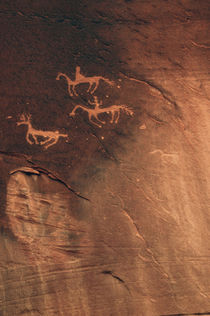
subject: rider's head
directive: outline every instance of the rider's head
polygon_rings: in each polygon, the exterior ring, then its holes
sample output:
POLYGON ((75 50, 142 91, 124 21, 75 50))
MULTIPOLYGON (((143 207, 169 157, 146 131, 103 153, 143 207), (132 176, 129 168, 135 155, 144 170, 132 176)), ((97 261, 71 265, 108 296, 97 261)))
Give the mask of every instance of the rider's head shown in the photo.
POLYGON ((80 66, 76 66, 76 72, 80 72, 80 66))

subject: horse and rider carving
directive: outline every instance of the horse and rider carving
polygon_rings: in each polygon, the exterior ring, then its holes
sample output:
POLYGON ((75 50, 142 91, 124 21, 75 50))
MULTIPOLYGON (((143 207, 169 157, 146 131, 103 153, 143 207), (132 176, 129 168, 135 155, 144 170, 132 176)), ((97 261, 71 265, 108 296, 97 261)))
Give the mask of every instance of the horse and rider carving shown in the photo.
POLYGON ((68 91, 70 96, 78 96, 78 94, 75 89, 79 84, 88 83, 89 85, 87 92, 88 92, 92 94, 95 92, 99 85, 99 81, 101 80, 112 86, 114 85, 114 82, 104 77, 100 76, 86 77, 81 74, 79 65, 78 67, 77 65, 75 75, 75 80, 71 80, 66 74, 62 73, 59 72, 56 78, 56 80, 60 80, 61 77, 64 77, 66 79, 68 87, 68 91))
MULTIPOLYGON (((126 105, 112 105, 105 108, 101 107, 103 102, 99 102, 97 97, 94 95, 94 103, 90 102, 92 101, 87 102, 91 105, 94 105, 94 108, 90 108, 80 104, 76 105, 70 114, 71 117, 75 116, 75 113, 79 108, 88 113, 88 117, 90 122, 99 127, 103 126, 100 124, 105 124, 106 122, 99 119, 98 115, 104 113, 111 114, 111 118, 110 123, 118 123, 120 115, 120 111, 124 112, 128 115, 133 116, 133 111, 129 109, 126 105), (92 121, 94 117, 95 121, 92 121)), ((99 85, 99 81, 101 80, 112 86, 114 85, 114 82, 102 76, 85 77, 85 76, 81 74, 79 65, 78 67, 77 65, 75 75, 75 80, 71 80, 66 74, 59 72, 55 80, 60 80, 62 77, 66 79, 68 92, 71 97, 78 96, 76 89, 77 86, 84 83, 90 84, 87 90, 91 95, 95 92, 99 85)))
POLYGON ((116 123, 117 125, 120 115, 120 110, 124 111, 127 115, 133 116, 133 111, 129 109, 126 105, 112 105, 108 107, 104 108, 101 107, 102 103, 103 102, 98 102, 98 98, 94 95, 94 100, 95 102, 93 103, 89 101, 89 103, 95 106, 94 108, 89 108, 85 106, 81 105, 76 105, 72 111, 69 115, 72 117, 75 116, 75 113, 79 108, 88 113, 88 117, 90 122, 101 128, 103 126, 100 124, 105 124, 105 121, 100 120, 98 116, 100 114, 104 113, 111 114, 111 118, 110 123, 116 123), (92 121, 94 117, 95 121, 92 121))
MULTIPOLYGON (((101 114, 106 114, 111 115, 110 122, 117 124, 119 120, 120 114, 122 111, 127 115, 133 116, 133 110, 129 109, 127 105, 111 105, 107 107, 103 107, 102 101, 99 101, 97 96, 93 96, 94 102, 88 101, 89 106, 94 106, 93 108, 79 104, 77 104, 69 114, 72 117, 74 117, 79 109, 87 112, 88 116, 90 122, 98 127, 102 128, 102 124, 106 124, 106 122, 100 119, 99 116, 101 114)), ((58 130, 54 131, 47 131, 36 129, 32 126, 31 119, 31 115, 23 113, 20 117, 20 119, 17 123, 17 126, 23 125, 27 125, 26 140, 30 145, 34 144, 43 146, 46 149, 56 144, 61 136, 63 138, 68 138, 68 134, 61 134, 58 130)), ((62 77, 66 79, 68 92, 71 97, 78 96, 76 89, 78 85, 83 84, 89 84, 87 92, 93 95, 99 85, 99 81, 103 81, 109 85, 113 87, 114 82, 102 76, 97 76, 87 77, 81 74, 79 65, 78 67, 77 65, 75 75, 75 80, 70 79, 66 74, 59 72, 55 80, 60 80, 62 77)))

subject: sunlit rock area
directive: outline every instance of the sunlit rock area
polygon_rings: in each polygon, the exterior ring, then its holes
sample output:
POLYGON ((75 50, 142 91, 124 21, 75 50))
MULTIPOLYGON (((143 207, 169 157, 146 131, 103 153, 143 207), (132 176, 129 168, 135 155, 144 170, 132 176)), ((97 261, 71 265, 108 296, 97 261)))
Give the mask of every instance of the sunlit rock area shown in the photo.
POLYGON ((210 42, 209 37, 210 5, 208 0, 87 0, 5 1, 0 2, 1 51, 0 110, 1 124, 0 167, 0 315, 5 316, 118 316, 141 316, 210 315, 210 132, 209 122, 210 96, 209 80, 210 42))

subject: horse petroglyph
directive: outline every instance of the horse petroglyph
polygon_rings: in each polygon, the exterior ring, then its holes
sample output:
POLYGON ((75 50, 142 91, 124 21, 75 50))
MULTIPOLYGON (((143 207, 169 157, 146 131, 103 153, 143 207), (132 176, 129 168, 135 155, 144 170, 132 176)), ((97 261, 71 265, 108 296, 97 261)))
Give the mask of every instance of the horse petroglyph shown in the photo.
POLYGON ((28 129, 27 130, 26 137, 26 141, 31 145, 35 144, 38 145, 44 146, 45 149, 49 148, 50 146, 55 145, 58 141, 60 137, 68 138, 68 134, 60 134, 58 130, 54 131, 48 131, 38 130, 33 128, 31 122, 31 115, 22 114, 20 117, 20 121, 18 123, 17 121, 17 126, 23 125, 27 125, 28 129), (44 138, 44 140, 40 141, 39 142, 38 137, 40 138, 44 138))
POLYGON ((100 79, 101 80, 102 80, 109 84, 110 85, 114 85, 114 82, 111 81, 101 76, 86 77, 80 73, 80 68, 78 65, 76 68, 75 76, 75 80, 71 80, 66 74, 62 73, 59 72, 56 78, 56 80, 60 80, 61 77, 64 77, 66 79, 68 87, 68 91, 70 96, 74 96, 74 95, 78 96, 78 95, 75 89, 77 85, 85 83, 88 83, 89 85, 87 92, 89 92, 92 94, 95 92, 98 87, 100 79))
POLYGON ((76 105, 72 111, 69 115, 72 117, 75 116, 75 112, 80 108, 88 113, 88 117, 90 122, 101 128, 103 126, 99 124, 105 124, 105 121, 100 120, 98 116, 100 114, 104 113, 111 114, 111 118, 110 123, 118 123, 120 115, 120 110, 124 111, 127 115, 133 116, 134 112, 125 105, 112 105, 108 107, 104 108, 101 108, 102 103, 101 101, 99 102, 97 97, 95 95, 94 97, 94 103, 93 103, 89 101, 89 103, 95 106, 94 108, 89 108, 85 106, 81 105, 76 105), (92 121, 94 117, 95 121, 92 121))

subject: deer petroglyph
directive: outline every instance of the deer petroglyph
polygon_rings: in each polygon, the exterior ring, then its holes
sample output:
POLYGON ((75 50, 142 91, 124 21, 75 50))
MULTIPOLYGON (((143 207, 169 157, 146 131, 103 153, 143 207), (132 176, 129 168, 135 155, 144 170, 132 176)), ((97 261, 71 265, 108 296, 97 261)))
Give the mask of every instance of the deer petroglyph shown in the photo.
POLYGON ((76 68, 75 76, 75 80, 71 80, 66 74, 62 73, 59 72, 56 78, 56 80, 60 80, 61 76, 65 78, 67 82, 69 95, 71 96, 75 95, 78 96, 78 95, 75 89, 77 85, 84 83, 88 83, 89 85, 87 92, 89 92, 92 94, 95 92, 98 87, 100 79, 101 80, 102 80, 109 84, 110 85, 114 85, 114 82, 113 82, 108 79, 101 76, 86 77, 81 74, 80 72, 80 68, 78 65, 76 68))
POLYGON ((94 97, 94 103, 90 102, 88 102, 96 107, 92 108, 89 108, 85 106, 81 105, 76 105, 72 111, 69 115, 72 117, 75 116, 75 113, 79 108, 87 112, 88 114, 89 121, 99 127, 103 126, 99 124, 105 124, 105 121, 100 120, 98 116, 100 114, 104 113, 111 114, 111 118, 110 123, 118 123, 120 115, 120 110, 124 111, 127 115, 133 116, 134 112, 125 105, 112 105, 108 107, 104 108, 101 108, 102 103, 101 101, 99 102, 97 97, 95 95, 94 97), (92 121, 94 117, 95 121, 92 121))
POLYGON ((68 134, 60 134, 58 130, 54 131, 48 131, 38 130, 33 128, 31 122, 31 115, 22 114, 20 117, 20 121, 18 123, 17 121, 17 126, 23 125, 27 125, 28 129, 27 130, 26 137, 26 141, 31 145, 35 144, 38 145, 44 146, 45 149, 49 148, 50 146, 55 145, 58 141, 60 137, 68 138, 68 134), (44 140, 40 141, 39 142, 38 137, 40 138, 44 138, 44 140))

